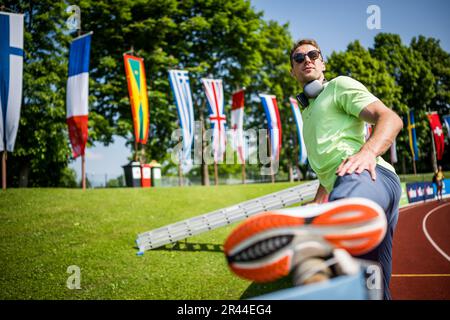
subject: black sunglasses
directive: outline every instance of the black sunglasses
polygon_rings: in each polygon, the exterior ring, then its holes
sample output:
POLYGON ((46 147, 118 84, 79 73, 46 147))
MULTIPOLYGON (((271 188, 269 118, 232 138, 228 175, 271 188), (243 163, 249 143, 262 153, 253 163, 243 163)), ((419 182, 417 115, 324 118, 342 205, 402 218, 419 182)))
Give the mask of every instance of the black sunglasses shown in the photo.
POLYGON ((293 55, 292 59, 297 63, 301 63, 304 62, 306 56, 308 56, 311 60, 315 60, 319 58, 321 54, 321 52, 317 50, 312 50, 305 54, 301 53, 297 53, 293 55))

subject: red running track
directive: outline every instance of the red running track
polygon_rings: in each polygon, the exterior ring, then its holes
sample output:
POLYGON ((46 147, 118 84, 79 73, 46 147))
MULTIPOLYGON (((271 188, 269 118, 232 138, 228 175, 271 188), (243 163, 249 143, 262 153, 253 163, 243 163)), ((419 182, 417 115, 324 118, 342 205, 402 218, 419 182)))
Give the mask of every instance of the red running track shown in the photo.
POLYGON ((393 271, 390 286, 393 299, 414 299, 423 300, 434 299, 439 300, 450 299, 450 199, 444 201, 429 201, 400 209, 398 224, 394 233, 393 250, 393 271))

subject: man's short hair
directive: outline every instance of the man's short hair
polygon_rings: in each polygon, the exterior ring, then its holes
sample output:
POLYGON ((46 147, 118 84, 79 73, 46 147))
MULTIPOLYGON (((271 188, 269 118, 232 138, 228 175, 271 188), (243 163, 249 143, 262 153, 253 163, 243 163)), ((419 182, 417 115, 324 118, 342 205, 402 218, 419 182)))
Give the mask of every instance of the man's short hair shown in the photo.
MULTIPOLYGON (((302 39, 295 43, 295 44, 291 50, 290 53, 290 59, 291 67, 293 67, 293 54, 297 48, 303 45, 307 44, 311 45, 315 47, 320 51, 321 51, 319 46, 316 40, 312 39, 302 39)), ((323 57, 321 53, 320 55, 323 61, 323 57)))

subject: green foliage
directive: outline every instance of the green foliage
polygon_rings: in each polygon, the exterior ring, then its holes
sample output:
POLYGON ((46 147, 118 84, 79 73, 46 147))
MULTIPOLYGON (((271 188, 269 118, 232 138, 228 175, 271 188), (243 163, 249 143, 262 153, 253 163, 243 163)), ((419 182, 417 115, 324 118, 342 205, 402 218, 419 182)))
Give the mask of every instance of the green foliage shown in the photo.
MULTIPOLYGON (((431 170, 431 160, 432 148, 429 123, 426 112, 431 111, 438 111, 442 114, 448 114, 449 98, 449 82, 448 78, 450 55, 439 47, 439 43, 436 39, 420 36, 417 40, 413 38, 410 48, 403 44, 398 34, 379 33, 374 40, 374 47, 367 50, 357 41, 349 44, 346 51, 338 53, 333 52, 327 62, 327 77, 331 78, 341 75, 351 76, 360 81, 373 93, 402 117, 406 117, 409 110, 413 108, 415 115, 417 140, 420 160, 417 164, 419 171, 431 170)), ((398 159, 402 162, 397 164, 405 174, 406 166, 408 160, 408 168, 412 168, 412 158, 409 146, 409 141, 407 125, 397 137, 397 147, 398 159)))
MULTIPOLYGON (((411 42, 411 48, 420 54, 435 78, 433 91, 436 93, 428 105, 429 110, 436 111, 441 117, 449 114, 450 104, 450 54, 442 49, 440 46, 439 40, 432 38, 426 38, 422 35, 417 38, 413 38, 411 42)), ((443 125, 445 136, 445 143, 446 147, 444 153, 443 159, 450 159, 450 151, 447 146, 450 144, 450 140, 446 131, 446 127, 443 125)), ((428 133, 429 143, 431 143, 430 133, 428 133)), ((447 160, 447 166, 449 164, 447 160)), ((444 167, 446 163, 443 163, 444 167)))
MULTIPOLYGON (((123 67, 122 53, 133 47, 136 53, 144 58, 148 83, 150 111, 150 138, 146 146, 146 158, 161 160, 167 158, 164 154, 169 153, 176 143, 170 140, 172 131, 177 128, 177 112, 168 79, 168 70, 172 68, 182 68, 190 71, 195 117, 198 121, 201 113, 207 119, 206 99, 200 82, 201 78, 210 76, 223 79, 227 114, 232 91, 239 86, 247 86, 246 110, 251 126, 264 127, 264 116, 256 93, 262 91, 275 94, 281 101, 291 94, 296 84, 289 78, 289 61, 287 57, 292 42, 286 26, 280 26, 274 22, 263 22, 260 13, 254 12, 248 1, 241 0, 225 1, 197 1, 138 1, 132 2, 120 1, 113 6, 108 6, 106 1, 85 1, 80 4, 84 19, 83 25, 85 29, 94 31, 94 40, 92 46, 92 65, 97 67, 91 71, 92 84, 91 92, 95 98, 92 110, 109 121, 111 126, 115 126, 115 133, 128 137, 133 136, 132 119, 123 67), (121 30, 116 29, 118 25, 122 26, 121 30)), ((239 166, 226 167, 219 170, 232 171, 240 170, 239 166)), ((112 135, 104 130, 98 130, 106 137, 112 135)), ((135 146, 130 138, 130 148, 135 146)), ((101 126, 101 121, 96 121, 97 126, 101 126)), ((210 125, 206 121, 206 129, 210 125)), ((166 162, 170 166, 174 163, 166 162)))
MULTIPOLYGON (((296 128, 288 98, 301 90, 290 74, 289 52, 293 42, 287 26, 271 21, 264 21, 261 13, 254 10, 248 0, 186 0, 182 1, 138 0, 84 0, 76 3, 81 8, 82 30, 94 32, 91 51, 89 128, 88 146, 97 141, 107 145, 113 142, 114 134, 127 138, 131 157, 134 144, 132 119, 123 64, 123 53, 133 48, 134 52, 145 59, 150 111, 150 130, 144 158, 157 160, 164 165, 163 171, 176 174, 177 168, 170 158, 170 152, 177 142, 171 140, 171 134, 178 127, 176 107, 168 79, 168 69, 181 68, 190 71, 195 119, 208 118, 206 101, 200 79, 204 77, 223 78, 226 105, 225 112, 229 116, 231 93, 238 87, 246 86, 245 129, 268 128, 258 93, 276 94, 282 123, 283 139, 280 160, 280 173, 284 174, 298 163, 298 148, 296 128)), ((15 152, 8 158, 8 184, 15 186, 55 186, 68 184, 66 168, 71 157, 65 118, 65 92, 67 77, 68 45, 77 33, 70 33, 65 25, 67 1, 28 1, 2 1, 6 7, 25 14, 24 98, 15 152)), ((422 170, 429 168, 428 156, 431 147, 429 127, 425 112, 436 109, 440 115, 447 114, 450 101, 450 55, 440 47, 438 40, 421 36, 414 38, 409 47, 404 45, 398 35, 381 33, 376 36, 373 48, 364 49, 358 41, 349 44, 345 52, 333 53, 328 58, 326 75, 328 79, 343 74, 354 77, 363 83, 387 105, 403 116, 411 107, 416 111, 417 130, 422 170)), ((398 137, 399 158, 410 159, 407 134, 405 129, 398 137)), ((240 165, 220 165, 219 174, 239 174, 240 165)), ((247 166, 248 170, 258 172, 257 166, 247 166)), ((205 127, 210 126, 206 119, 205 127)))
POLYGON ((354 78, 363 83, 368 89, 371 92, 379 98, 388 106, 397 112, 405 112, 406 108, 398 103, 400 96, 401 88, 397 86, 394 79, 389 73, 384 63, 372 57, 369 51, 362 47, 358 40, 348 44, 347 51, 339 53, 333 52, 328 59, 326 66, 326 78, 334 78, 340 75, 346 75, 354 78))
POLYGON ((106 184, 107 189, 108 188, 111 188, 124 187, 124 177, 125 176, 121 175, 119 177, 112 179, 108 180, 106 184))
MULTIPOLYGON (((414 110, 415 124, 418 148, 419 150, 419 160, 416 164, 419 171, 432 171, 431 163, 432 145, 430 131, 430 125, 426 113, 427 112, 436 110, 432 102, 436 95, 435 84, 437 82, 430 64, 421 53, 412 46, 408 47, 402 44, 400 37, 394 34, 386 34, 380 33, 375 38, 374 48, 372 51, 375 57, 381 61, 384 61, 389 71, 396 81, 396 84, 402 88, 401 94, 400 103, 405 105, 410 109, 414 110)), ((400 150, 399 155, 399 159, 408 159, 412 169, 412 157, 409 145, 408 131, 405 124, 403 131, 399 134, 398 145, 400 150)), ((425 47, 421 50, 427 51, 425 47)), ((431 38, 431 42, 436 44, 431 38)), ((403 115, 407 115, 406 111, 403 115)))
POLYGON ((67 167, 62 170, 60 181, 58 186, 60 187, 69 188, 75 188, 77 187, 76 174, 75 170, 67 167))

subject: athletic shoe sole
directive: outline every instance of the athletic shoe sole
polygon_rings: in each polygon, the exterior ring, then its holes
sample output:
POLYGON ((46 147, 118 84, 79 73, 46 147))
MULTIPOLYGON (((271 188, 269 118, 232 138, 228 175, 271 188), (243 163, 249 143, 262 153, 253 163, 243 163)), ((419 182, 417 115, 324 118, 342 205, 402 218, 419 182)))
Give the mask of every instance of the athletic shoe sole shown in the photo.
POLYGON ((224 250, 229 266, 234 273, 243 278, 258 282, 270 282, 287 275, 298 262, 310 257, 325 257, 330 254, 333 248, 343 248, 353 255, 361 255, 374 249, 384 238, 387 227, 386 217, 381 207, 371 200, 360 198, 347 198, 319 205, 312 205, 263 213, 250 217, 238 226, 229 236, 224 245, 224 250))

